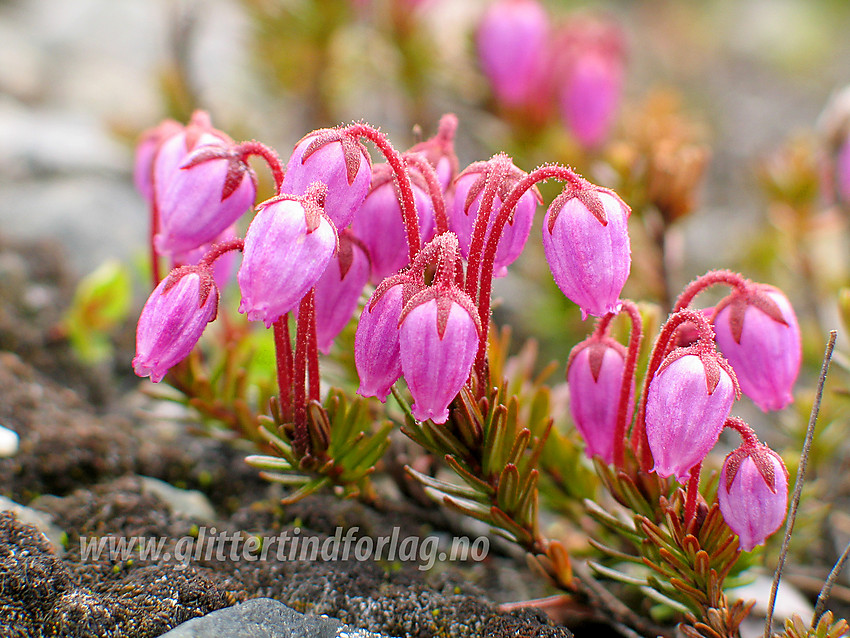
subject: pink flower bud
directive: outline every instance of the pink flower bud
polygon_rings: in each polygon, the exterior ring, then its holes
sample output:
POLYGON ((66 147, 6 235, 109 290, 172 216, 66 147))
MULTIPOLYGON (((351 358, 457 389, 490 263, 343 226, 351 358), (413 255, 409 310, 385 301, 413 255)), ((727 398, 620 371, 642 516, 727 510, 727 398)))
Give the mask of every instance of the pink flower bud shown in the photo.
POLYGON ((280 317, 294 309, 304 295, 315 285, 329 264, 337 246, 336 230, 323 213, 320 203, 323 187, 316 191, 309 191, 305 197, 282 195, 260 204, 258 212, 247 230, 242 261, 237 277, 242 296, 239 312, 246 313, 250 321, 262 320, 268 328, 280 317))
MULTIPOLYGON (((410 263, 406 232, 403 224, 398 192, 392 171, 387 164, 375 164, 372 169, 372 184, 371 189, 350 227, 368 249, 372 263, 372 282, 377 284, 410 263)), ((433 204, 427 189, 418 172, 410 171, 417 214, 423 243, 427 243, 434 234, 435 216, 433 204)))
POLYGON ((376 396, 383 404, 392 386, 402 374, 399 347, 399 320, 403 307, 403 283, 394 283, 391 277, 386 286, 381 284, 364 308, 358 323, 355 338, 355 363, 360 381, 360 385, 357 393, 365 397, 376 396))
MULTIPOLYGON (((468 259, 473 232, 487 178, 487 162, 479 162, 468 166, 456 180, 453 203, 449 209, 450 217, 450 228, 457 236, 463 257, 468 259)), ((541 200, 538 190, 534 188, 525 192, 519 200, 510 219, 503 229, 501 238, 494 261, 494 277, 503 277, 507 275, 507 267, 517 259, 523 250, 528 238, 537 206, 541 200)), ((494 201, 487 227, 488 236, 493 226, 493 223, 501 208, 501 204, 515 184, 528 174, 511 164, 510 173, 504 182, 494 201)))
POLYGON ((699 345, 688 348, 677 348, 664 361, 650 382, 646 407, 646 436, 655 462, 653 470, 663 477, 674 475, 683 484, 689 477, 691 468, 702 461, 717 441, 736 396, 737 387, 727 363, 713 350, 701 349, 699 345))
POLYGON ((449 190, 458 172, 458 159, 454 149, 454 139, 458 124, 458 118, 453 114, 449 113, 441 117, 437 134, 430 138, 411 147, 408 152, 413 153, 421 153, 434 168, 437 173, 444 194, 449 190))
POLYGON ((727 524, 739 537, 742 550, 749 551, 761 544, 783 524, 787 510, 788 473, 779 455, 763 444, 749 445, 745 444, 726 457, 721 471, 717 494, 720 509, 727 524))
POLYGON ((510 107, 522 106, 535 101, 537 91, 548 67, 548 55, 549 19, 542 5, 535 0, 499 0, 490 5, 483 18, 477 34, 477 45, 481 66, 491 85, 498 100, 510 107))
POLYGON ((135 373, 141 377, 149 376, 153 382, 159 382, 171 367, 183 360, 194 348, 207 324, 216 317, 219 294, 210 271, 189 266, 177 269, 162 281, 151 294, 143 309, 137 325, 136 354, 132 363, 135 373))
POLYGON ((748 292, 734 291, 718 304, 714 321, 717 344, 735 371, 742 391, 763 411, 780 410, 793 401, 792 390, 800 369, 802 352, 800 331, 793 308, 783 293, 774 287, 762 284, 748 286, 748 292))
POLYGON ((578 141, 585 148, 594 148, 605 140, 614 121, 621 97, 625 62, 623 35, 618 27, 614 24, 596 19, 581 18, 575 20, 562 34, 556 47, 559 56, 558 75, 561 81, 558 98, 562 119, 578 141))
MULTIPOLYGON (((159 231, 154 239, 157 250, 163 254, 186 252, 212 240, 251 208, 256 195, 256 176, 235 146, 210 141, 197 147, 171 172, 160 177, 158 172, 156 190, 160 219, 159 231)), ((158 156, 172 155, 171 146, 180 147, 184 142, 181 136, 175 136, 164 144, 158 156)))
POLYGON ((437 284, 415 295, 407 303, 401 315, 399 333, 400 354, 402 370, 409 389, 414 399, 412 410, 414 417, 419 420, 431 419, 436 423, 445 423, 449 415, 448 406, 468 380, 477 352, 480 329, 478 315, 468 296, 458 288, 437 284))
POLYGON ((369 279, 370 269, 369 256, 359 240, 348 229, 339 233, 339 249, 336 254, 315 286, 315 308, 318 349, 325 354, 329 352, 334 340, 351 318, 356 309, 362 292, 369 279))
MULTIPOLYGON (((570 390, 570 411, 575 425, 585 442, 585 452, 589 459, 599 455, 605 463, 610 464, 614 461, 614 439, 617 421, 620 394, 626 354, 625 348, 612 339, 593 336, 575 346, 567 364, 567 380, 570 390)), ((631 420, 634 405, 630 404, 627 421, 631 420)), ((634 392, 634 380, 632 380, 632 395, 634 392)))
POLYGON ((550 205, 543 222, 543 243, 545 255, 556 283, 564 294, 581 308, 583 319, 588 315, 601 316, 618 310, 620 293, 629 275, 631 261, 628 228, 629 207, 612 191, 583 182, 583 184, 568 186, 550 205))
POLYGON ((339 231, 348 226, 368 193, 371 179, 371 161, 367 150, 357 139, 341 129, 321 129, 306 136, 298 142, 288 162, 280 193, 302 195, 313 182, 322 182, 328 187, 324 210, 339 231))
POLYGON ((162 122, 154 128, 148 130, 143 133, 136 148, 135 155, 133 177, 136 188, 146 201, 151 204, 154 200, 153 169, 156 156, 163 143, 172 137, 181 133, 184 129, 178 122, 169 119, 162 122))

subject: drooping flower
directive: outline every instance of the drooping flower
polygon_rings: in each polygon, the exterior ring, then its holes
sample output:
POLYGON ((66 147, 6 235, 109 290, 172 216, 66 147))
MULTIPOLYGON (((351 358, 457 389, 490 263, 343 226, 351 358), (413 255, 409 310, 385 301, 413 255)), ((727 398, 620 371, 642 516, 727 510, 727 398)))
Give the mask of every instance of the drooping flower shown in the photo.
POLYGON ((646 435, 654 460, 653 470, 663 477, 674 475, 678 481, 685 482, 689 477, 691 468, 702 461, 717 441, 738 392, 734 374, 726 361, 711 348, 705 348, 699 343, 693 347, 675 349, 661 364, 650 383, 648 392, 645 417, 646 435))
MULTIPOLYGON (((588 457, 600 456, 607 465, 614 461, 614 438, 616 430, 621 386, 626 354, 625 348, 613 339, 594 335, 574 347, 567 364, 567 380, 570 390, 570 411, 575 425, 585 442, 585 451, 588 457)), ((634 404, 630 403, 626 420, 630 422, 634 404)), ((632 395, 634 391, 634 380, 632 380, 632 395)))
POLYGON ((618 310, 620 293, 629 275, 631 260, 628 229, 629 207, 612 191, 590 184, 582 179, 581 183, 569 185, 552 203, 547 211, 543 225, 543 243, 545 255, 556 283, 567 297, 580 306, 583 319, 588 315, 601 316, 618 310))
POLYGON ((724 459, 717 494, 720 509, 727 524, 739 537, 742 550, 749 551, 761 544, 780 527, 785 518, 787 508, 788 474, 780 456, 764 444, 749 445, 745 443, 724 459))
POLYGON ((303 138, 296 145, 288 162, 280 193, 303 195, 312 183, 319 182, 326 184, 325 213, 339 231, 348 226, 368 193, 371 179, 371 161, 368 152, 358 139, 341 128, 316 130, 303 138))
POLYGON ((184 129, 179 123, 168 118, 155 127, 144 132, 141 136, 135 151, 133 176, 134 184, 139 192, 148 203, 152 203, 154 199, 154 178, 153 169, 156 156, 163 143, 172 137, 181 133, 184 129))
POLYGON ((369 302, 364 308, 359 319, 355 336, 355 363, 360 383, 357 393, 365 397, 376 396, 383 404, 392 386, 402 374, 399 346, 399 320, 402 312, 405 283, 403 275, 389 278, 378 287, 369 302))
POLYGON ((337 246, 337 232, 324 214, 321 204, 324 187, 320 184, 303 196, 280 195, 259 205, 257 214, 246 232, 242 263, 236 277, 242 294, 239 312, 246 313, 250 321, 262 320, 268 328, 280 317, 294 309, 304 295, 315 285, 329 264, 337 246))
POLYGON ((477 49, 482 68, 489 81, 498 100, 508 107, 524 106, 536 100, 538 90, 548 68, 549 44, 549 19, 543 6, 536 0, 499 0, 490 5, 483 17, 477 35, 477 49))
POLYGON ((458 124, 458 118, 453 114, 449 113, 443 115, 440 120, 437 134, 427 140, 418 143, 409 149, 407 153, 421 153, 434 168, 438 176, 444 194, 448 192, 458 172, 458 159, 454 149, 454 139, 458 124))
POLYGON ((480 330, 478 315, 469 297, 456 287, 438 283, 413 296, 405 305, 400 319, 399 340, 401 365, 405 380, 414 399, 412 410, 414 417, 419 420, 431 419, 436 423, 445 423, 449 415, 448 406, 468 379, 477 353, 480 330))
MULTIPOLYGON (((387 164, 375 164, 372 168, 372 186, 351 226, 352 230, 368 249, 372 262, 372 281, 376 285, 408 264, 409 256, 406 231, 403 224, 398 192, 392 171, 387 164)), ((411 180, 422 240, 425 244, 433 237, 435 221, 433 204, 427 188, 418 172, 410 171, 411 180)))
POLYGON ((153 382, 159 382, 171 368, 188 356, 200 338, 207 324, 216 318, 219 294, 211 273, 208 269, 185 266, 175 270, 159 284, 151 294, 143 309, 137 326, 136 353, 132 363, 135 373, 141 377, 149 376, 153 382))
POLYGON ((165 255, 187 252, 211 241, 233 223, 252 206, 256 195, 256 176, 235 144, 227 136, 211 127, 208 118, 196 115, 182 134, 174 135, 164 142, 157 153, 154 163, 154 192, 159 215, 159 224, 154 243, 158 252, 165 255))
POLYGON ((356 310, 360 296, 369 279, 370 271, 370 260, 366 249, 350 230, 346 229, 339 234, 339 248, 315 286, 315 312, 318 349, 325 354, 329 352, 334 340, 351 318, 356 310))
MULTIPOLYGON (((477 162, 466 168, 456 180, 453 202, 449 209, 450 213, 449 221, 450 229, 457 235, 461 252, 464 258, 468 258, 470 250, 473 232, 480 207, 488 172, 492 166, 490 162, 477 162)), ((538 189, 532 188, 525 192, 520 198, 511 217, 502 230, 502 236, 494 260, 494 277, 503 277, 507 275, 507 267, 517 259, 523 250, 528 238, 537 206, 542 201, 538 189)), ((513 187, 527 174, 512 164, 496 195, 487 225, 488 236, 500 210, 502 202, 513 187)))
POLYGON ((601 19, 582 16, 573 20, 561 33, 555 48, 558 54, 557 75, 560 81, 558 92, 558 101, 563 121, 584 149, 598 147, 607 137, 615 118, 620 101, 624 76, 625 50, 622 33, 617 25, 601 19))
POLYGON ((792 390, 800 369, 802 353, 800 329, 792 306, 783 293, 774 287, 762 284, 749 284, 746 291, 735 290, 717 305, 714 322, 717 344, 735 371, 742 391, 763 411, 780 410, 793 401, 792 390))

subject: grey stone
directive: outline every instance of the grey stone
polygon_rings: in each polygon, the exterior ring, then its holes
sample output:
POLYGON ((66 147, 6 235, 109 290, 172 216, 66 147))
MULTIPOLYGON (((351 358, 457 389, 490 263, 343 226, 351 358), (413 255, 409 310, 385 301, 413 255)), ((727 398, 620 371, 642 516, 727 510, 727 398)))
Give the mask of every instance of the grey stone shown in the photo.
POLYGON ((152 477, 140 476, 143 492, 153 494, 166 503, 174 514, 182 515, 189 519, 207 522, 216 520, 216 513, 208 498, 202 493, 196 490, 186 490, 175 487, 166 482, 152 477))
POLYGON ((16 432, 0 425, 0 458, 13 456, 17 453, 19 446, 19 437, 16 432))
POLYGON ((379 635, 343 625, 337 620, 322 616, 313 616, 301 614, 275 600, 267 598, 257 598, 231 607, 219 610, 182 624, 161 636, 161 638, 217 638, 223 636, 234 638, 381 638, 379 635))
POLYGON ((65 550, 63 543, 63 539, 65 535, 64 531, 53 524, 53 517, 46 513, 19 504, 5 497, 0 496, 0 511, 11 511, 21 522, 34 527, 44 535, 53 547, 57 555, 60 556, 64 554, 65 550))

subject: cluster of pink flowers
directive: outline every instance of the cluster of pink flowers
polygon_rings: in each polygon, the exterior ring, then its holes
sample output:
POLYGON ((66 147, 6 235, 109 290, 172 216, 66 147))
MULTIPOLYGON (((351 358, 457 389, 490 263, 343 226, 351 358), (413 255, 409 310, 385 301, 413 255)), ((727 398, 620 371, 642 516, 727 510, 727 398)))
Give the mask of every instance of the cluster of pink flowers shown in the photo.
POLYGON ((578 14, 558 28, 553 28, 551 19, 539 0, 497 0, 488 7, 478 28, 477 45, 481 66, 499 103, 509 109, 518 109, 542 118, 546 117, 553 106, 557 108, 564 124, 582 146, 591 149, 604 142, 615 119, 623 86, 625 66, 625 50, 624 37, 618 26, 605 18, 578 14))
MULTIPOLYGON (((738 534, 746 551, 762 543, 783 522, 787 504, 787 473, 779 456, 758 441, 748 426, 730 415, 733 404, 743 391, 763 411, 781 410, 792 401, 792 390, 801 364, 801 335, 793 309, 779 289, 749 281, 730 271, 713 271, 695 281, 683 293, 654 346, 631 437, 643 467, 663 477, 675 477, 681 484, 697 482, 702 464, 726 427, 740 431, 744 443, 724 460, 718 501, 727 523, 738 534), (719 282, 733 286, 731 293, 714 307, 696 311, 687 308, 697 293, 719 282)), ((571 388, 571 413, 586 443, 587 456, 599 456, 604 462, 622 465, 628 425, 633 420, 636 344, 633 338, 629 351, 607 335, 607 321, 602 321, 592 336, 575 347, 568 364, 567 378, 571 388), (610 400, 619 395, 620 405, 610 400)))
MULTIPOLYGON (((228 270, 215 269, 241 249, 243 256, 236 278, 241 296, 239 312, 275 330, 281 403, 287 406, 289 388, 310 386, 310 398, 318 398, 318 351, 327 352, 356 311, 369 282, 376 285, 357 322, 354 354, 362 395, 385 400, 393 385, 403 376, 412 397, 414 418, 445 423, 453 400, 465 385, 486 389, 486 351, 492 278, 504 275, 523 250, 541 197, 534 184, 555 177, 566 184, 544 214, 542 240, 550 270, 559 288, 587 314, 602 318, 593 336, 575 348, 568 365, 574 421, 587 442, 588 454, 621 464, 626 427, 634 411, 634 354, 608 337, 604 328, 618 311, 636 312, 619 296, 630 271, 629 208, 614 192, 591 184, 565 167, 547 164, 527 174, 502 153, 459 171, 453 147, 457 118, 445 115, 435 136, 400 154, 383 134, 363 123, 311 132, 296 144, 284 170, 274 151, 256 141, 237 143, 212 127, 206 114, 198 112, 187 126, 167 121, 145 136, 138 148, 135 176, 139 190, 151 204, 153 263, 169 257, 174 270, 157 284, 139 318, 134 370, 156 382, 188 355, 215 314, 228 270), (278 194, 255 206, 256 177, 247 160, 252 156, 263 157, 274 175, 278 194), (236 236, 236 222, 251 209, 256 211, 243 238, 236 236), (289 314, 297 317, 296 351, 292 356, 288 328, 289 314), (362 140, 373 142, 387 163, 374 163, 362 140)), ((729 276, 720 279, 735 286, 730 296, 705 314, 685 309, 701 287, 690 287, 658 341, 635 425, 656 473, 688 481, 718 438, 740 387, 764 410, 786 406, 799 366, 799 331, 790 304, 778 290, 729 276)), ((776 517, 743 513, 738 505, 749 499, 748 512, 777 511, 785 496, 780 460, 746 435, 744 445, 726 460, 720 506, 738 514, 726 518, 748 546, 761 541, 776 517)), ((295 417, 303 418, 307 393, 294 391, 295 417)))
MULTIPOLYGON (((135 370, 158 381, 191 350, 215 312, 223 280, 212 272, 215 262, 237 249, 244 253, 237 277, 241 298, 239 311, 271 328, 291 313, 298 315, 308 292, 317 348, 326 353, 355 312, 367 282, 378 285, 358 323, 355 357, 363 395, 385 399, 393 383, 403 375, 414 398, 415 417, 445 422, 449 404, 468 380, 476 357, 482 352, 489 312, 489 287, 483 304, 481 290, 495 276, 502 276, 524 248, 540 197, 532 179, 502 154, 459 172, 453 145, 457 119, 446 115, 436 136, 401 155, 378 132, 363 124, 313 131, 296 144, 284 171, 272 150, 256 142, 237 143, 212 127, 206 114, 198 112, 185 127, 168 120, 145 136, 138 149, 135 181, 153 209, 152 245, 156 261, 164 255, 177 267, 155 290, 141 315, 135 370), (243 240, 235 237, 234 223, 254 205, 257 179, 247 159, 258 154, 268 162, 278 182, 278 195, 259 204, 243 240), (373 164, 362 138, 373 140, 388 162, 373 164), (463 275, 463 259, 475 260, 474 274, 463 275), (504 204, 513 193, 516 200, 506 209, 504 204)), ((601 315, 617 307, 619 295, 629 271, 628 207, 613 193, 588 183, 560 166, 539 178, 561 175, 569 184, 547 212, 543 241, 557 284, 588 314, 601 315)))

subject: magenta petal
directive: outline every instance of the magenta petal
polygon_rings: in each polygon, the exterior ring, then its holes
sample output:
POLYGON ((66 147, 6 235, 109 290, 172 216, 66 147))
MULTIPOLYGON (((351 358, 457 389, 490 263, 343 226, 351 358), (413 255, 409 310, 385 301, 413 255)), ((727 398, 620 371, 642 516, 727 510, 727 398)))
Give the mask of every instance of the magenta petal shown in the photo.
POLYGON ((304 206, 297 201, 284 199, 262 206, 246 232, 243 259, 237 277, 242 296, 239 312, 246 313, 250 321, 262 320, 268 328, 283 315, 294 309, 304 295, 315 285, 326 269, 336 249, 336 231, 324 217, 320 217, 319 226, 312 232, 307 232, 304 206))
MULTIPOLYGON (((502 277, 507 275, 507 267, 515 261, 523 251, 529 235, 537 205, 536 194, 530 189, 520 199, 515 209, 512 221, 504 226, 494 261, 494 276, 502 277)), ((465 210, 466 200, 471 187, 481 177, 480 173, 468 172, 458 178, 452 205, 449 209, 450 217, 450 229, 457 235, 463 257, 468 258, 472 236, 483 193, 478 195, 472 202, 469 208, 465 210)), ((493 223, 501 208, 501 199, 496 196, 487 227, 487 234, 491 231, 493 223)))
POLYGON ((414 399, 412 409, 414 417, 419 420, 431 419, 436 423, 444 423, 448 417, 448 406, 468 379, 478 348, 478 335, 475 323, 466 310, 454 301, 450 307, 444 335, 441 339, 438 332, 438 300, 432 299, 412 309, 401 323, 399 338, 402 370, 409 389, 414 399))
POLYGON ((775 485, 773 491, 768 485, 751 457, 744 458, 727 490, 728 457, 722 468, 717 495, 721 512, 727 524, 739 537, 742 550, 749 551, 761 544, 782 525, 786 515, 788 486, 785 468, 773 452, 768 461, 773 464, 775 485))
POLYGON ((204 161, 191 166, 185 166, 195 153, 201 153, 213 146, 224 146, 213 135, 205 134, 201 139, 212 142, 198 148, 189 155, 180 155, 180 148, 186 146, 183 134, 173 137, 164 144, 157 157, 155 172, 156 196, 159 213, 159 230, 154 240, 157 251, 163 254, 172 254, 186 252, 211 241, 241 217, 254 203, 256 192, 251 169, 246 168, 236 189, 222 200, 222 196, 230 165, 229 159, 223 158, 204 161))
POLYGON ((793 401, 792 390, 800 369, 802 353, 800 329, 793 308, 784 294, 772 287, 761 285, 763 292, 776 303, 786 324, 779 323, 757 307, 749 306, 745 310, 740 342, 735 342, 730 325, 731 309, 727 306, 719 311, 714 322, 717 344, 734 370, 742 391, 763 411, 781 410, 793 401))
MULTIPOLYGON (((409 263, 409 251, 397 193, 391 181, 386 181, 369 192, 350 227, 358 238, 367 246, 372 262, 372 282, 376 284, 401 269, 409 263)), ((430 196, 414 183, 413 190, 423 244, 429 241, 434 231, 434 209, 430 196)))
POLYGON ((691 467, 702 461, 717 441, 735 398, 735 386, 728 373, 721 368, 719 383, 710 395, 707 390, 705 366, 697 355, 687 354, 674 361, 655 374, 649 385, 646 409, 646 434, 655 463, 653 470, 663 477, 674 475, 682 483, 688 480, 691 467))
POLYGON ((310 135, 301 140, 294 149, 287 164, 285 175, 280 191, 291 195, 304 195, 312 182, 323 182, 328 187, 324 206, 326 213, 338 230, 342 230, 350 224, 368 192, 371 181, 371 165, 368 154, 362 144, 357 146, 361 153, 359 165, 353 180, 349 183, 343 146, 340 141, 331 141, 323 145, 312 153, 302 162, 302 158, 316 135, 310 135))
POLYGON ((542 5, 535 0, 500 0, 490 5, 481 22, 477 36, 477 47, 481 65, 498 99, 508 106, 520 106, 533 98, 539 82, 546 70, 548 62, 549 19, 542 5))
POLYGON ((377 301, 370 311, 368 303, 363 311, 359 320, 355 337, 355 363, 360 381, 360 385, 357 393, 364 397, 374 396, 384 403, 393 385, 402 374, 399 347, 399 331, 398 324, 402 309, 402 297, 403 285, 397 285, 388 289, 377 301))
MULTIPOLYGON (((622 350, 598 342, 589 344, 579 350, 570 360, 567 379, 570 390, 570 411, 575 425, 585 442, 585 451, 588 457, 600 456, 606 464, 613 463, 614 439, 618 413, 620 392, 625 361, 622 350), (597 377, 594 377, 591 361, 592 348, 604 348, 597 377)), ((634 405, 630 405, 626 421, 630 420, 634 405)), ((632 382, 632 395, 635 389, 632 382)))
POLYGON ((370 275, 370 265, 368 257, 361 247, 350 241, 352 254, 351 262, 346 273, 342 272, 343 268, 340 262, 340 257, 343 253, 343 244, 346 236, 340 235, 340 248, 315 286, 315 308, 318 349, 325 354, 329 353, 334 340, 351 318, 357 308, 358 302, 370 275))
POLYGON ((577 197, 570 198, 560 211, 550 232, 549 220, 553 212, 552 207, 547 211, 543 224, 543 243, 545 255, 556 283, 564 294, 581 308, 583 317, 587 315, 602 316, 619 308, 619 297, 630 271, 630 243, 627 223, 629 210, 618 197, 603 191, 596 191, 602 203, 607 217, 607 225, 603 225, 577 197))
POLYGON ((141 377, 150 376, 152 381, 159 382, 171 367, 183 360, 194 348, 207 324, 215 317, 218 301, 218 291, 214 286, 201 306, 200 276, 194 272, 183 276, 167 290, 169 279, 163 280, 151 294, 142 311, 137 325, 136 354, 132 363, 136 374, 141 377))

